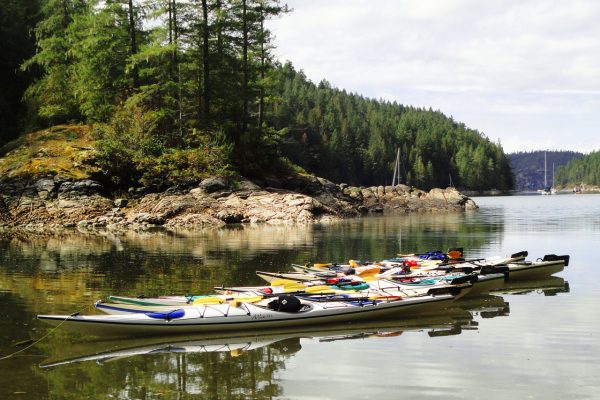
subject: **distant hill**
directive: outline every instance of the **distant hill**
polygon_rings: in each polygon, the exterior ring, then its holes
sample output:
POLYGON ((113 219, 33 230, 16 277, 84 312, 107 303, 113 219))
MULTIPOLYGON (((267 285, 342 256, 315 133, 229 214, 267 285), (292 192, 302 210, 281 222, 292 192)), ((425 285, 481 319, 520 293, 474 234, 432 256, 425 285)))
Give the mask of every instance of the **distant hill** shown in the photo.
POLYGON ((556 183, 564 186, 577 186, 581 185, 585 187, 589 185, 597 187, 600 186, 600 151, 594 151, 580 158, 572 160, 572 161, 563 167, 556 170, 556 183))
POLYGON ((530 152, 520 152, 508 154, 512 169, 515 176, 515 188, 518 190, 536 190, 544 187, 544 154, 546 154, 547 176, 547 184, 552 186, 553 172, 553 163, 555 172, 559 166, 567 165, 571 160, 583 157, 582 153, 570 151, 532 151, 530 152))

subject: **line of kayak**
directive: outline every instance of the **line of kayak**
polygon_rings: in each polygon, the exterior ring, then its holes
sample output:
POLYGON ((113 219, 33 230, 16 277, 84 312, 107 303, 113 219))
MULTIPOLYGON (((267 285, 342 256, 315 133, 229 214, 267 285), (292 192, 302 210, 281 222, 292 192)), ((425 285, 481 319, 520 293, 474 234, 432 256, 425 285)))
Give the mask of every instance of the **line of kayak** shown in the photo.
POLYGON ((484 319, 510 316, 510 304, 497 294, 512 293, 522 294, 534 291, 549 296, 569 292, 569 284, 563 278, 550 276, 539 279, 505 282, 503 286, 487 294, 463 297, 452 303, 452 307, 437 313, 412 317, 378 319, 348 323, 302 326, 261 330, 248 330, 186 335, 141 337, 118 341, 109 338, 90 341, 77 341, 67 348, 56 349, 39 367, 46 368, 81 362, 105 363, 118 359, 143 355, 220 352, 225 352, 234 357, 263 346, 268 346, 276 351, 295 352, 301 349, 300 340, 306 339, 324 342, 358 339, 382 339, 399 336, 406 332, 425 333, 431 337, 457 335, 467 330, 477 330, 480 322, 473 320, 478 316, 484 319))
POLYGON ((430 252, 424 257, 420 255, 407 255, 378 263, 360 263, 353 260, 346 265, 332 264, 316 264, 308 266, 294 266, 294 271, 276 273, 258 270, 257 275, 266 280, 267 286, 215 288, 215 293, 208 295, 180 296, 164 296, 156 298, 110 296, 107 301, 96 301, 95 308, 107 315, 38 315, 38 319, 55 326, 83 333, 104 336, 137 336, 265 329, 332 323, 382 318, 391 315, 418 315, 431 312, 447 307, 455 300, 473 293, 481 293, 501 286, 506 279, 518 279, 553 274, 561 271, 569 263, 569 256, 548 255, 537 261, 525 261, 528 252, 520 252, 504 258, 469 260, 460 259, 455 249, 453 253, 430 252))

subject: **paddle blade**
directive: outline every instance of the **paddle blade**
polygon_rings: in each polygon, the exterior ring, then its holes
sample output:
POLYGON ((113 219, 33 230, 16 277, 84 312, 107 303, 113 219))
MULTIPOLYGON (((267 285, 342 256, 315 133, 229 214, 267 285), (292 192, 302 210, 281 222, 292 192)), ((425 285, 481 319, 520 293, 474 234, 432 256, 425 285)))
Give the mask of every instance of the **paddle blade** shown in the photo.
POLYGON ((451 248, 449 249, 447 254, 449 258, 453 259, 460 258, 463 256, 463 248, 461 247, 457 247, 455 248, 451 248))
POLYGON ((297 281, 285 279, 275 279, 270 282, 271 286, 282 286, 286 287, 295 286, 305 286, 300 284, 297 281))
POLYGON ((378 274, 381 270, 381 267, 373 265, 368 265, 370 266, 363 266, 355 268, 355 274, 362 277, 370 275, 378 274))
POLYGON ((326 285, 320 285, 316 286, 308 287, 305 290, 306 293, 335 293, 335 290, 330 287, 326 285))
POLYGON ((220 298, 214 297, 201 297, 193 300, 192 304, 195 305, 203 305, 216 304, 220 304, 224 302, 224 300, 220 298))
POLYGON ((299 286, 288 286, 284 287, 283 292, 284 293, 289 293, 302 292, 305 290, 306 286, 302 285, 297 285, 299 286))

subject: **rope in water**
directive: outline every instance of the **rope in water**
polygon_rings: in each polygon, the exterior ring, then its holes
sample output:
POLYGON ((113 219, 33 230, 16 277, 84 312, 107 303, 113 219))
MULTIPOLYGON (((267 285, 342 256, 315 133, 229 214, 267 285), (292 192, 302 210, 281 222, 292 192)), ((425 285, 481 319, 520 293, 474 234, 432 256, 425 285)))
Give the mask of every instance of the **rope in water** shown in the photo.
POLYGON ((72 317, 73 317, 80 314, 79 312, 76 312, 70 315, 69 315, 62 321, 56 326, 50 330, 44 335, 42 337, 19 350, 12 353, 8 355, 1 357, 0 356, 0 361, 3 360, 8 359, 24 351, 29 349, 39 343, 57 330, 63 324, 72 317))

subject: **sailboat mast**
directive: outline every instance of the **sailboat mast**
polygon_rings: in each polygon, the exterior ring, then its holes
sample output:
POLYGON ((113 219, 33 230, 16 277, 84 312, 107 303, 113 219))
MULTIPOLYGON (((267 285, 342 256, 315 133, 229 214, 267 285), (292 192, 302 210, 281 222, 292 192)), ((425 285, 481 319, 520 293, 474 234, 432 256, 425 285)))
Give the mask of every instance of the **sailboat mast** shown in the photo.
POLYGON ((396 186, 396 181, 397 175, 399 175, 398 167, 399 161, 399 147, 397 150, 397 157, 396 157, 394 169, 392 182, 392 186, 396 186))
POLYGON ((547 168, 547 164, 546 151, 544 154, 544 188, 547 188, 547 174, 546 172, 547 168))
POLYGON ((400 162, 400 152, 399 154, 400 149, 398 147, 397 152, 397 184, 399 184, 401 183, 401 179, 400 162))

